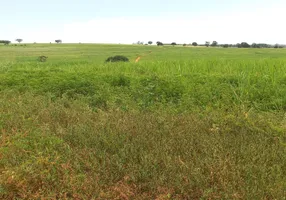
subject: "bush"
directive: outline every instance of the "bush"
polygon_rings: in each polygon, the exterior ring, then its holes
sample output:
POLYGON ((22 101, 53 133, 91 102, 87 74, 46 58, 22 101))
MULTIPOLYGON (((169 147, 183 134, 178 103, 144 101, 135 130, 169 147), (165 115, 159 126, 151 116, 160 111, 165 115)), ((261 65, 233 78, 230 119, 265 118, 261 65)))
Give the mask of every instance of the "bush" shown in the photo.
POLYGON ((46 56, 39 56, 38 59, 39 62, 46 62, 46 61, 48 57, 46 56))
POLYGON ((129 62, 129 59, 126 57, 124 56, 119 55, 115 56, 107 58, 105 62, 129 62))

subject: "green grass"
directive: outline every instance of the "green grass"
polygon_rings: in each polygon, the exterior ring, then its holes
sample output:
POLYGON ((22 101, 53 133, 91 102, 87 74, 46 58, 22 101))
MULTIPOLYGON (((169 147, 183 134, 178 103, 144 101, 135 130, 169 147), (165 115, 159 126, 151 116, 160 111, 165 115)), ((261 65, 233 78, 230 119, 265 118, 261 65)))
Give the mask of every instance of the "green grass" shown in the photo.
POLYGON ((39 198, 64 199, 286 199, 286 123, 285 119, 286 99, 286 49, 239 49, 142 46, 130 45, 53 44, 27 44, 27 46, 0 46, 0 199, 35 199, 39 198), (129 57, 130 63, 105 63, 106 58, 115 55, 123 55, 129 57), (47 62, 38 62, 37 57, 43 55, 48 56, 47 62), (141 55, 141 60, 135 64, 136 57, 141 55))

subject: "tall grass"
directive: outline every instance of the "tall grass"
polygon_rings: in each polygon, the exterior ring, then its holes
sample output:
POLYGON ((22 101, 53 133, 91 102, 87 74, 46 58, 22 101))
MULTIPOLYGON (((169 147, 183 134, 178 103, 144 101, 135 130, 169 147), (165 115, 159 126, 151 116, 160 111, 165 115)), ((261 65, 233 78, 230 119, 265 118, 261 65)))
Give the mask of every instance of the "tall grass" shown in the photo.
POLYGON ((254 61, 218 59, 214 60, 202 60, 163 62, 144 62, 137 64, 133 63, 125 64, 100 64, 67 62, 63 64, 54 65, 49 63, 17 63, 13 65, 8 63, 2 64, 0 78, 0 90, 13 89, 20 91, 32 91, 38 94, 44 94, 48 93, 57 97, 60 97, 65 94, 72 98, 83 96, 90 99, 96 94, 104 95, 107 102, 107 106, 113 107, 120 96, 122 106, 127 106, 131 101, 138 106, 141 105, 152 105, 157 102, 162 103, 172 103, 176 102, 176 107, 181 110, 186 107, 203 108, 207 106, 215 107, 236 106, 252 108, 259 110, 284 110, 286 101, 286 86, 285 65, 282 59, 268 60, 254 60, 254 61))

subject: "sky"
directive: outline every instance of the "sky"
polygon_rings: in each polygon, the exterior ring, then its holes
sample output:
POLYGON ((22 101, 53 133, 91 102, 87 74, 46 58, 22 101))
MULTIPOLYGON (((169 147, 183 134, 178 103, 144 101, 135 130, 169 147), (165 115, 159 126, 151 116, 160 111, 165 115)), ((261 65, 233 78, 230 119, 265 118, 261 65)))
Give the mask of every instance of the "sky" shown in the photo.
POLYGON ((40 43, 53 42, 57 39, 61 39, 65 43, 114 43, 131 44, 140 41, 147 43, 148 41, 168 43, 174 42, 179 43, 190 43, 195 42, 202 43, 216 41, 220 44, 245 42, 252 43, 286 44, 286 25, 284 22, 286 18, 286 0, 44 0, 1 0, 0 23, 0 40, 9 40, 15 43, 15 39, 20 38, 27 43, 35 42, 40 43))

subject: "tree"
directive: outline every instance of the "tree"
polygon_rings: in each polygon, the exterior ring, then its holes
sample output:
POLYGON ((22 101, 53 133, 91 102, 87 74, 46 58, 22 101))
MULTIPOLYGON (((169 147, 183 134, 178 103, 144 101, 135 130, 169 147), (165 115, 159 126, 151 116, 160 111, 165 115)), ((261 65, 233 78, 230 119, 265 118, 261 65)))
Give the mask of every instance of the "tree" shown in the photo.
POLYGON ((187 46, 186 42, 185 44, 184 42, 183 46, 187 46))
POLYGON ((142 41, 137 41, 137 43, 135 44, 139 45, 143 45, 145 43, 142 41))
POLYGON ((212 47, 216 47, 218 44, 218 42, 217 41, 213 41, 211 45, 212 47))
POLYGON ((227 44, 223 44, 222 47, 224 48, 228 48, 230 46, 227 44))
POLYGON ((157 46, 163 46, 163 43, 159 41, 156 42, 157 46))
POLYGON ((148 44, 151 45, 152 45, 153 42, 152 41, 148 41, 148 44))
POLYGON ((206 41, 205 44, 206 47, 209 47, 210 43, 211 42, 206 41))
POLYGON ((14 41, 18 41, 16 42, 20 43, 24 40, 22 39, 17 39, 14 41))
POLYGON ((259 45, 255 44, 257 43, 252 43, 251 47, 254 48, 260 48, 259 45))
POLYGON ((250 48, 250 45, 246 42, 242 42, 240 45, 241 48, 250 48))
POLYGON ((60 43, 62 43, 62 40, 58 40, 60 39, 54 41, 59 44, 60 43))
POLYGON ((174 42, 172 42, 171 45, 173 46, 178 45, 174 42))
POLYGON ((194 46, 198 46, 197 42, 193 42, 192 45, 194 46))
POLYGON ((8 45, 12 42, 11 41, 7 40, 0 40, 0 43, 3 43, 4 45, 8 45))
POLYGON ((274 47, 275 48, 279 48, 279 44, 275 44, 274 47))

